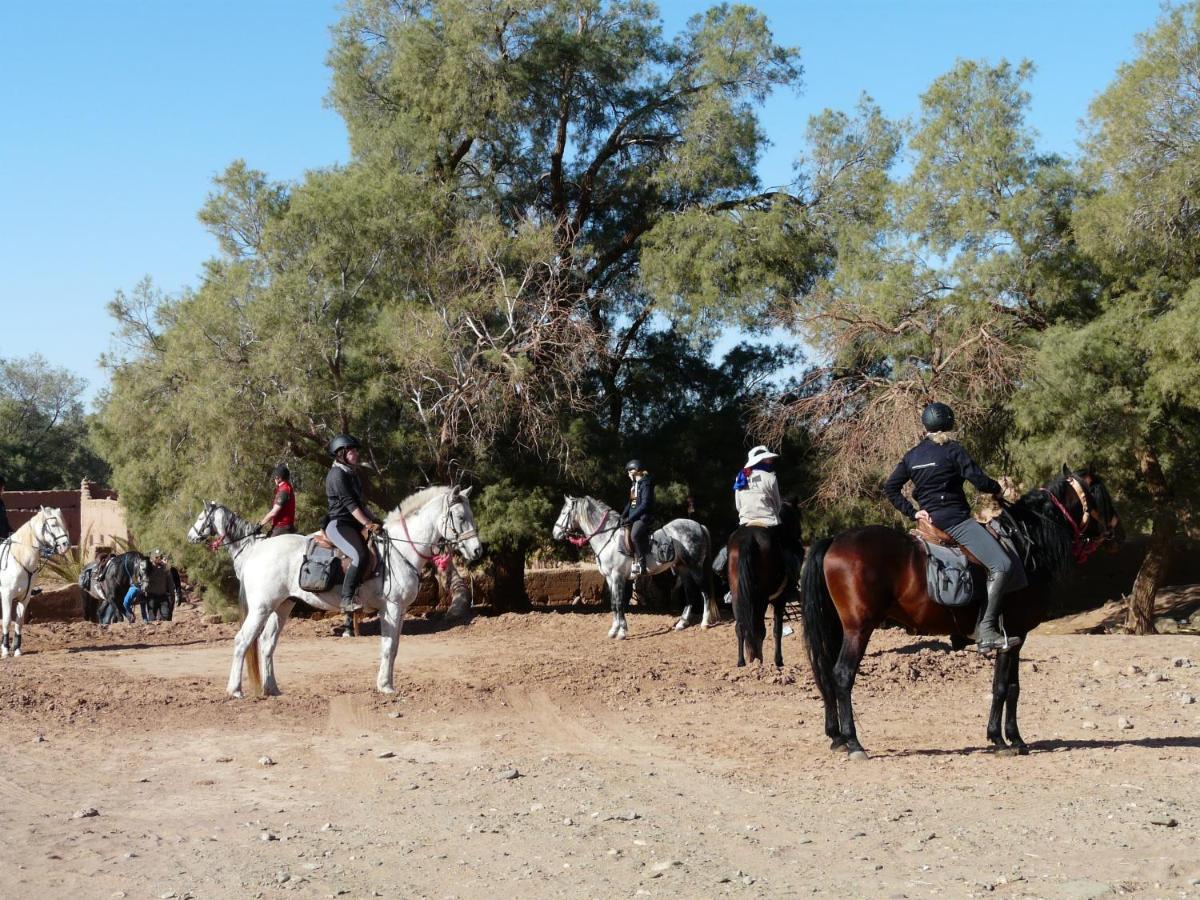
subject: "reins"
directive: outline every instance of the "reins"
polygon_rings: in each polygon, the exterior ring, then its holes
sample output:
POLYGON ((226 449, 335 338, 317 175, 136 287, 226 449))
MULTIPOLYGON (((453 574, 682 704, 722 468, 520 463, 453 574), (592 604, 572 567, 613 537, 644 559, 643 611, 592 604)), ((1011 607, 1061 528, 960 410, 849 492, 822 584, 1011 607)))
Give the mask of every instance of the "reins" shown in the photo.
MULTIPOLYGON (((584 536, 581 531, 579 535, 568 535, 567 540, 577 547, 581 547, 589 543, 591 539, 605 530, 604 526, 612 510, 607 510, 603 515, 597 527, 590 535, 584 536)), ((614 531, 620 526, 615 526, 608 531, 614 531)))

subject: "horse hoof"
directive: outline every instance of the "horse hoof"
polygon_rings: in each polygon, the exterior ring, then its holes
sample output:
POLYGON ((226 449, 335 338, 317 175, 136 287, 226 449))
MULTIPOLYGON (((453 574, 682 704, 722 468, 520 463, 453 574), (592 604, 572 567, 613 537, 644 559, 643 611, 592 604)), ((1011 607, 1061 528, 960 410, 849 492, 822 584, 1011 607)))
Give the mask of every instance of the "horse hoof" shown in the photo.
POLYGON ((12 654, 14 658, 18 658, 22 655, 22 651, 19 649, 13 651, 13 654, 12 654))
POLYGON ((244 695, 241 690, 238 690, 229 692, 229 696, 233 699, 243 699, 244 695))
POLYGON ((396 692, 395 688, 389 685, 377 687, 378 692, 382 694, 391 695, 395 694, 396 692))
POLYGON ((870 758, 866 750, 856 750, 849 753, 849 759, 855 761, 866 761, 870 758))
POLYGON ((992 752, 997 756, 1004 757, 1014 757, 1019 755, 1019 749, 1014 747, 1006 746, 1004 747, 995 747, 992 752))
POLYGON ((686 622, 681 619, 674 624, 674 630, 681 631, 688 627, 686 622))
POLYGON ((835 739, 831 741, 830 750, 836 753, 848 753, 849 749, 848 745, 843 739, 835 739))
POLYGON ((627 631, 624 629, 622 629, 617 632, 616 637, 617 640, 625 640, 627 637, 627 631))

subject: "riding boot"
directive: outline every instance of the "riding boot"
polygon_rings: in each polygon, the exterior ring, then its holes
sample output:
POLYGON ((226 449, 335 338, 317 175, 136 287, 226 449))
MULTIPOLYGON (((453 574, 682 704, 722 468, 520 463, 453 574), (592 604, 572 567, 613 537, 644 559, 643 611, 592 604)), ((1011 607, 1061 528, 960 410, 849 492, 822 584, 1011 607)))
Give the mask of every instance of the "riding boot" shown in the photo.
POLYGON ((640 554, 635 557, 631 569, 631 574, 634 576, 638 576, 647 572, 648 570, 646 563, 646 559, 644 555, 640 554))
POLYGON ((978 626, 976 648, 979 652, 1002 651, 1013 649, 1021 644, 1021 639, 1017 637, 1008 637, 1001 632, 998 626, 999 615, 1005 589, 1006 577, 1002 573, 989 572, 987 579, 987 605, 978 626))
POLYGON ((360 566, 351 565, 347 567, 342 585, 340 608, 341 612, 350 613, 355 607, 355 598, 360 578, 360 566))

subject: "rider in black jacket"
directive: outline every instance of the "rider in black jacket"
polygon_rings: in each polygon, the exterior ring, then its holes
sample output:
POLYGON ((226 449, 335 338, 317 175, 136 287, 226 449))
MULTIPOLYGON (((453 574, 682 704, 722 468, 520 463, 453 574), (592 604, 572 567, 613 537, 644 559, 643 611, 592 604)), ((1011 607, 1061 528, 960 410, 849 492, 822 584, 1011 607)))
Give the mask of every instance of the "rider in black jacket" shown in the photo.
POLYGON ((1010 649, 1019 645, 1021 639, 1007 637, 999 630, 998 623, 1001 603, 1012 564, 1008 555, 987 530, 973 518, 963 490, 964 481, 968 481, 980 492, 996 495, 1002 494, 1002 486, 985 474, 961 445, 953 439, 954 413, 943 403, 930 403, 923 412, 922 421, 927 431, 925 439, 907 453, 884 483, 884 492, 892 504, 907 517, 929 521, 968 549, 988 568, 986 609, 978 627, 977 648, 981 652, 1010 649), (914 484, 914 498, 921 507, 919 511, 900 492, 909 480, 914 484))
POLYGON ((378 519, 372 515, 363 499, 361 483, 355 470, 359 457, 357 439, 349 435, 339 435, 330 442, 329 451, 335 460, 326 478, 326 491, 329 508, 325 533, 329 540, 347 555, 349 562, 342 585, 341 610, 348 612, 353 608, 356 591, 365 573, 362 569, 367 557, 366 547, 362 532, 364 528, 373 534, 381 528, 378 519))
POLYGON ((646 557, 649 551, 649 541, 654 510, 654 487, 653 480, 641 462, 635 458, 626 463, 626 470, 632 483, 628 502, 622 513, 621 520, 623 524, 627 523, 631 524, 631 537, 637 555, 630 572, 635 576, 647 571, 646 557))

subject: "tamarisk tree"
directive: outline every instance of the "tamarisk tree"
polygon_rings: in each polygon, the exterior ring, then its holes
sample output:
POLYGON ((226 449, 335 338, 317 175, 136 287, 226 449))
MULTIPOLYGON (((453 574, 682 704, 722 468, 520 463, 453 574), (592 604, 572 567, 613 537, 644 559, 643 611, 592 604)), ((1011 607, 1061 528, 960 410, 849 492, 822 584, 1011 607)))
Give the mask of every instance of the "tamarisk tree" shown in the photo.
POLYGON ((1043 334, 1027 389, 1019 397, 1027 455, 1043 458, 1057 451, 1096 461, 1151 527, 1148 549, 1133 587, 1126 625, 1134 633, 1154 632, 1154 596, 1167 574, 1172 540, 1181 525, 1192 526, 1200 487, 1195 460, 1200 453, 1200 323, 1200 206, 1200 4, 1190 3, 1167 11, 1154 29, 1138 38, 1139 57, 1121 67, 1114 81, 1091 105, 1084 166, 1094 188, 1073 219, 1081 244, 1100 264, 1104 278, 1097 311, 1082 328, 1059 326, 1043 334))

